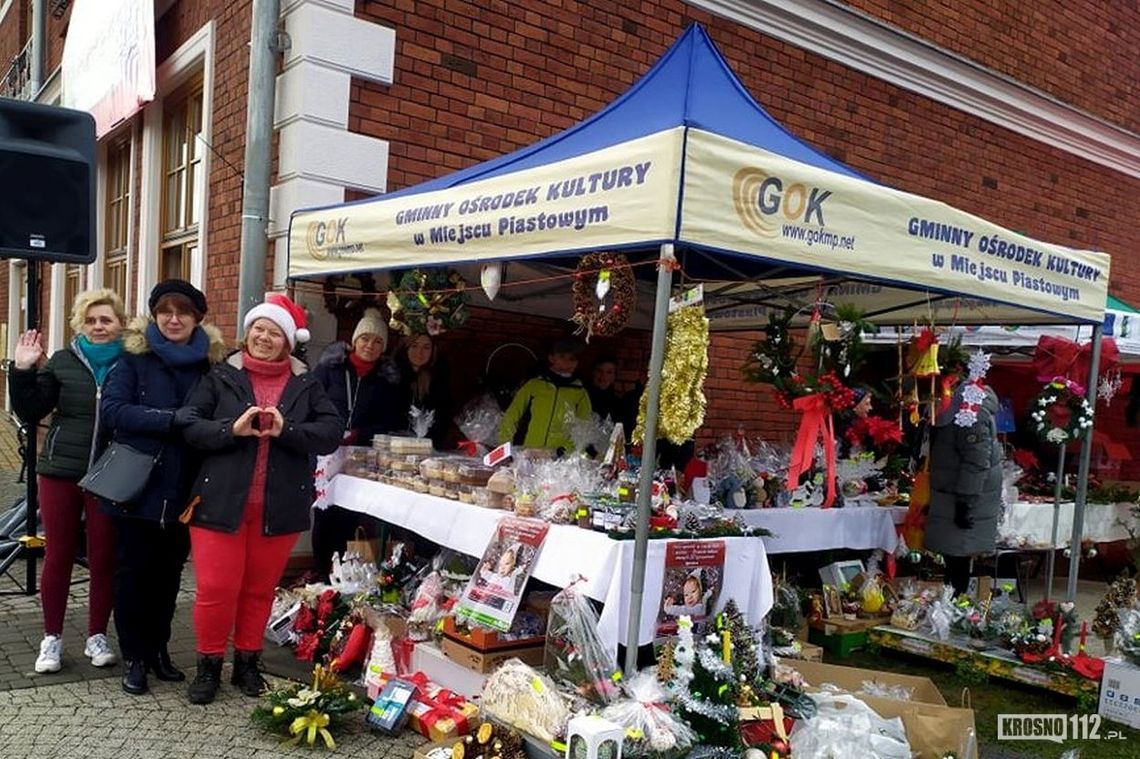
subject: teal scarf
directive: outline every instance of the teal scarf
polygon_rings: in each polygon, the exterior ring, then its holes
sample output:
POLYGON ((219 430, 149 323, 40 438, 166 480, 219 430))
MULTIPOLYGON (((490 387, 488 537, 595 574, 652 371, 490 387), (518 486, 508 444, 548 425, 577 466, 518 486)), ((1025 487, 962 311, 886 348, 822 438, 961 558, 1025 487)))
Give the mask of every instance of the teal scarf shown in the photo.
POLYGON ((93 371, 97 385, 101 386, 108 373, 114 365, 122 352, 123 346, 121 338, 108 343, 98 344, 91 343, 85 335, 80 335, 76 340, 76 344, 93 371))

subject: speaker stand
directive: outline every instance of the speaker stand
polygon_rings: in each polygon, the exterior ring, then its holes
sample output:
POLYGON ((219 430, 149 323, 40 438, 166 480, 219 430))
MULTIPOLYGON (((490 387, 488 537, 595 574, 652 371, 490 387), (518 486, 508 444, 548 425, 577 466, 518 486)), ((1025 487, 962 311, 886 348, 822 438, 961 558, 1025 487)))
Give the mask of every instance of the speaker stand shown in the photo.
MULTIPOLYGON (((37 562, 44 552, 45 540, 38 535, 38 484, 36 474, 37 424, 28 424, 21 427, 25 441, 22 449, 26 482, 26 522, 25 535, 17 540, 17 545, 0 563, 0 573, 9 576, 21 590, 18 591, 0 591, 0 596, 23 595, 32 596, 37 594, 37 562), (10 571, 13 565, 22 558, 25 562, 25 580, 22 584, 10 571)), ((27 260, 26 329, 33 330, 38 328, 39 269, 37 261, 27 260)))

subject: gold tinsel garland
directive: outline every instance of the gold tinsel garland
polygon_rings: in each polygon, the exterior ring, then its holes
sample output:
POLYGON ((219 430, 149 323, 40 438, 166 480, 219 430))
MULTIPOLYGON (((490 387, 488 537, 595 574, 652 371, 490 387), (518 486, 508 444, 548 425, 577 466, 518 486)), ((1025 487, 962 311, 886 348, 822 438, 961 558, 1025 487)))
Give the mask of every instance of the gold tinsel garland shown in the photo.
MULTIPOLYGON (((658 418, 658 436, 679 445, 689 440, 704 421, 706 402, 703 388, 708 366, 709 324, 702 304, 682 307, 667 316, 667 332, 658 418)), ((633 434, 634 442, 641 443, 644 439, 648 399, 648 386, 642 394, 636 428, 633 434)))

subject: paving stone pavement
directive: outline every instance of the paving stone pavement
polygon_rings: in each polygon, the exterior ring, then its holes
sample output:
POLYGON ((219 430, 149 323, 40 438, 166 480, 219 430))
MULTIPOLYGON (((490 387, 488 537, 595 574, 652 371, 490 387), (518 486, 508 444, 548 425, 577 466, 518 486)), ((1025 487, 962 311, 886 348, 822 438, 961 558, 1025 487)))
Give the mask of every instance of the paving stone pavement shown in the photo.
MULTIPOLYGON (((194 758, 249 759, 263 757, 312 757, 324 751, 303 746, 283 747, 277 737, 263 734, 250 723, 249 715, 256 704, 228 684, 230 667, 227 663, 219 699, 209 706, 192 706, 186 700, 186 685, 150 681, 151 692, 141 697, 128 696, 120 689, 120 667, 94 668, 83 655, 88 589, 86 569, 75 567, 65 625, 63 667, 60 673, 45 675, 34 674, 34 663, 43 631, 39 598, 19 593, 26 574, 22 560, 10 569, 11 576, 0 576, 0 759, 24 759, 28 757, 102 759, 185 759, 194 758)), ((425 739, 407 731, 399 738, 386 738, 368 730, 362 714, 337 732, 337 756, 377 759, 409 759, 425 739)), ((170 648, 172 657, 192 678, 195 655, 191 619, 194 586, 192 565, 184 573, 170 648)), ((13 425, 0 416, 0 514, 24 494, 25 485, 17 481, 19 465, 13 425)), ((306 671, 282 650, 266 652, 266 665, 275 684, 285 683, 278 675, 297 677, 306 671)), ((108 635, 117 648, 113 626, 108 635)))

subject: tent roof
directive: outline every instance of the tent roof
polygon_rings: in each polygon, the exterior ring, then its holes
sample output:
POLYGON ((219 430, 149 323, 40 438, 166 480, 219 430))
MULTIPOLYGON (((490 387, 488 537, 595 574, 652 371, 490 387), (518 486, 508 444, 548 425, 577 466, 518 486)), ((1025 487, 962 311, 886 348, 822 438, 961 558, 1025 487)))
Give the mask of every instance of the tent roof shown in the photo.
MULTIPOLYGON (((781 125, 752 97, 700 25, 694 23, 678 38, 657 63, 626 92, 597 113, 563 131, 534 144, 456 172, 381 196, 384 200, 443 189, 572 158, 680 126, 699 128, 786 156, 801 163, 843 175, 865 179, 866 177, 797 138, 781 125)), ((366 203, 376 199, 363 199, 354 203, 366 203)))

